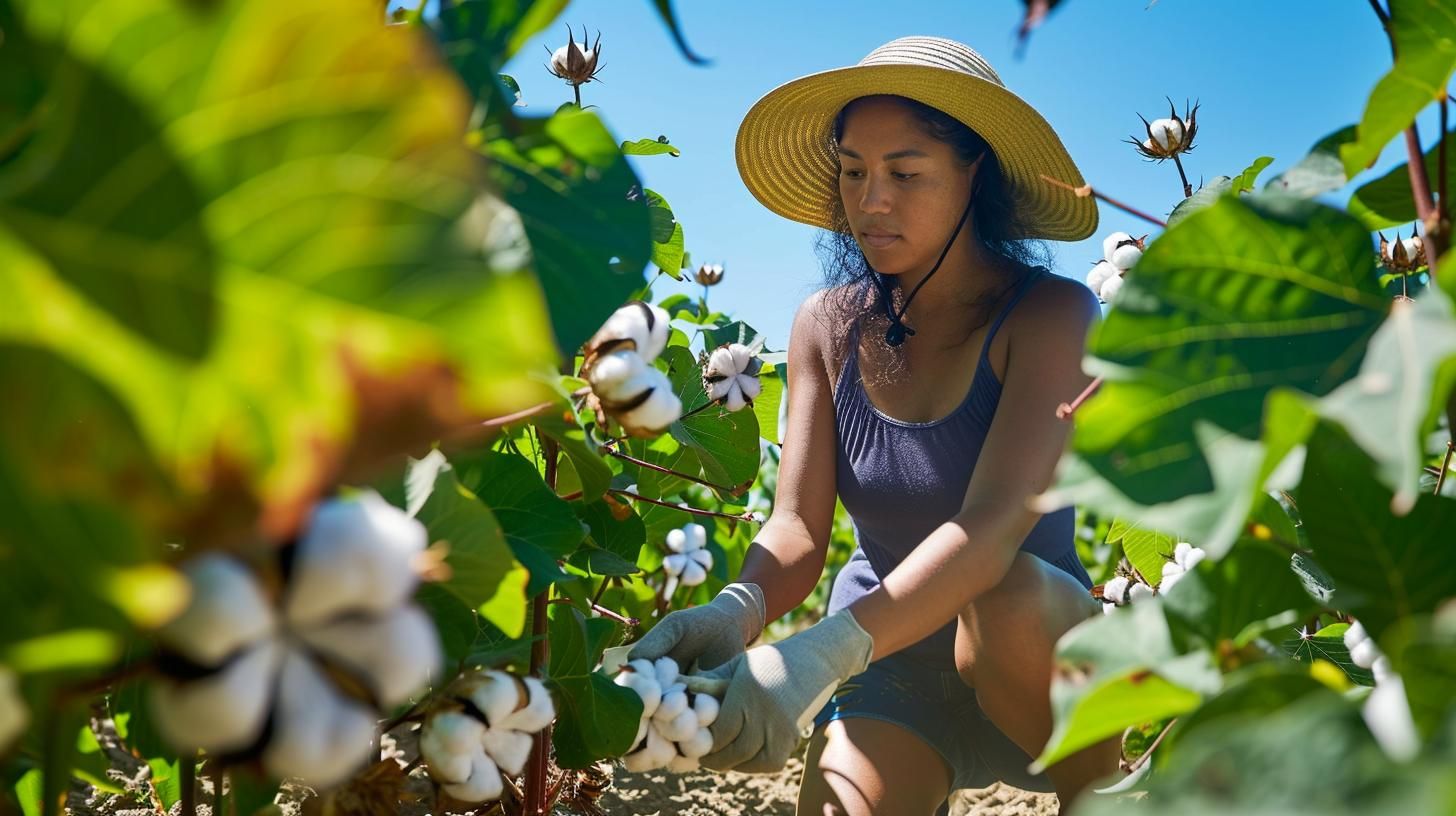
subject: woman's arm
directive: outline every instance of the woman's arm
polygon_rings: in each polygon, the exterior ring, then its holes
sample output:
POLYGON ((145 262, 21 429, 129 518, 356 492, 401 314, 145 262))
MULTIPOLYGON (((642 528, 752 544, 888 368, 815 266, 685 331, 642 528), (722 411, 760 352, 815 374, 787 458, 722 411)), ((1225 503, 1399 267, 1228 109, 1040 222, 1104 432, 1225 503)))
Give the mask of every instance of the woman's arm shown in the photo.
POLYGON ((1006 372, 999 404, 958 514, 935 530, 874 590, 850 606, 855 619, 874 641, 873 658, 885 657, 926 637, 956 617, 970 602, 1003 580, 1026 536, 1040 516, 1027 507, 1028 499, 1047 490, 1069 434, 1070 424, 1055 418, 1056 407, 1081 391, 1090 381, 1080 368, 1088 330, 1100 313, 1095 297, 1080 283, 1051 280, 1033 289, 1007 323, 1008 348, 1006 372))
POLYGON ((812 295, 799 309, 794 320, 789 345, 787 426, 784 434, 773 511, 748 550, 738 581, 757 584, 763 591, 766 609, 765 623, 776 619, 799 605, 815 587, 824 569, 832 526, 836 492, 836 454, 832 383, 829 378, 827 325, 822 314, 823 292, 812 295))

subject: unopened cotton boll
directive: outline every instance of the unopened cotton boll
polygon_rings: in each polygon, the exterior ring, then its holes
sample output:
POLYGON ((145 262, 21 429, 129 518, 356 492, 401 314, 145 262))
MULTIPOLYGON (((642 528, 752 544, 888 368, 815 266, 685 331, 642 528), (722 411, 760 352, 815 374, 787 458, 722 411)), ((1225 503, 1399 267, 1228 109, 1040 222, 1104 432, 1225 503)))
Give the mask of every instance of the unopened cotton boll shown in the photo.
POLYGON ((670 319, 667 313, 659 307, 638 301, 634 301, 616 310, 586 344, 589 356, 598 351, 614 350, 618 344, 629 342, 647 364, 653 362, 665 349, 670 333, 670 319))
POLYGON ((288 649, 280 674, 277 710, 273 720, 274 733, 263 753, 263 764, 268 773, 279 778, 296 776, 315 787, 330 787, 341 782, 367 762, 375 736, 376 712, 342 696, 312 662, 301 653, 288 649))
POLYGON ((0 665, 0 754, 27 728, 30 719, 28 710, 19 692, 18 678, 14 672, 7 667, 0 665))
POLYGON ((180 569, 189 581, 190 595, 187 607, 157 632, 158 639, 167 647, 204 666, 215 666, 244 646, 268 635, 274 626, 274 613, 250 571, 234 558, 210 552, 190 560, 180 569))
POLYGON ((647 364, 634 349, 622 349, 596 358, 587 372, 586 378, 593 391, 599 398, 616 403, 624 402, 639 392, 628 390, 644 377, 647 364))
POLYGON ((1124 283, 1124 278, 1120 276, 1111 276, 1102 283, 1099 293, 1099 298, 1105 302, 1111 302, 1118 294, 1124 283))
POLYGON ((1111 262, 1104 260, 1098 262, 1088 274, 1086 280, 1087 286, 1095 292, 1100 293, 1102 284, 1110 278, 1118 276, 1121 272, 1111 262))
POLYGON ((213 673, 195 679, 179 680, 163 677, 151 684, 149 692, 154 723, 163 738, 178 748, 220 753, 242 750, 255 742, 265 726, 275 678, 284 649, 272 639, 265 639, 243 652, 213 673))
POLYGON ((429 542, 424 524, 387 502, 374 490, 364 490, 351 497, 326 500, 317 505, 298 544, 286 608, 287 619, 296 626, 317 623, 347 611, 384 612, 400 605, 411 595, 419 582, 412 563, 429 542))

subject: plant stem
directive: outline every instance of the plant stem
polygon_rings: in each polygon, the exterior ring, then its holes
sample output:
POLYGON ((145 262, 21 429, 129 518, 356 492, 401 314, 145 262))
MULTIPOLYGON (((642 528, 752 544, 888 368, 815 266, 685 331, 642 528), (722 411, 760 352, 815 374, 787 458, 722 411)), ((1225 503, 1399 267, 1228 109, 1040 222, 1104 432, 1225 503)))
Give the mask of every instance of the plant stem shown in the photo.
POLYGON ((213 804, 213 816, 223 816, 223 807, 224 801, 223 796, 225 780, 225 769, 221 761, 216 757, 209 757, 209 770, 212 774, 214 791, 213 804))
POLYGON ((741 495, 743 491, 715 484, 706 480, 637 458, 619 450, 615 446, 615 441, 610 441, 600 449, 607 454, 644 468, 686 480, 705 486, 714 490, 736 496, 741 495))
POLYGON ((594 605, 598 603, 609 585, 610 577, 604 576, 600 586, 590 601, 594 605))
MULTIPOLYGON (((632 617, 628 617, 600 605, 594 602, 589 602, 590 609, 602 616, 616 621, 630 627, 634 627, 641 622, 637 619, 632 617)), ((571 599, 562 597, 550 599, 549 603, 556 604, 572 604, 571 599)))
POLYGON ((718 404, 716 401, 711 400, 703 404, 680 416, 678 421, 684 420, 718 404))
POLYGON ((179 779, 181 799, 181 816, 195 816, 197 801, 196 756, 185 756, 179 757, 179 779))
MULTIPOLYGON (((1435 495, 1440 495, 1446 475, 1450 467, 1453 456, 1456 451, 1456 440, 1448 441, 1448 447, 1444 456, 1440 472, 1437 476, 1434 492, 1435 495)), ((1456 434, 1456 429, 1452 431, 1456 434)))
POLYGON ((1146 751, 1135 760, 1129 767, 1128 774, 1133 773, 1141 767, 1151 755, 1174 725, 1179 721, 1176 717, 1167 724, 1146 751))
POLYGON ((681 506, 664 501, 650 498, 624 490, 612 488, 607 491, 610 493, 692 514, 713 517, 718 517, 738 521, 753 522, 754 518, 751 512, 746 512, 740 515, 736 515, 681 506))
POLYGON ((576 107, 579 109, 581 108, 581 102, 580 85, 573 84, 573 88, 576 107))
POLYGON ((1143 212, 1097 191, 1090 185, 1076 187, 1044 174, 1039 174, 1043 180, 1073 192, 1079 197, 1093 197, 1160 227, 1167 228, 1166 222, 1143 212))
POLYGON ((1381 6, 1379 0, 1369 0, 1371 6, 1381 23, 1383 27, 1388 29, 1389 20, 1389 16, 1381 6))
MULTIPOLYGON (((545 790, 548 761, 547 753, 551 730, 550 724, 534 736, 531 753, 525 773, 524 813, 528 816, 542 816, 545 812, 545 790)), ((539 678, 549 658, 547 637, 548 610, 550 590, 549 586, 533 599, 532 630, 533 639, 530 661, 530 674, 539 678)), ((558 444, 548 436, 542 441, 541 446, 545 455, 544 478, 548 487, 555 493, 557 478, 558 444)))
POLYGON ((483 421, 480 427, 489 428, 498 428, 536 416, 544 413, 557 404, 555 401, 546 401, 519 411, 509 414, 483 421))
POLYGON ((1185 199, 1191 197, 1193 191, 1190 183, 1188 180, 1180 159, 1175 153, 1172 157, 1178 170, 1182 183, 1183 191, 1185 199))
POLYGON ((1056 412, 1057 418, 1065 421, 1070 420, 1080 406, 1098 390, 1104 379, 1099 376, 1092 381, 1071 403, 1063 403, 1059 405, 1056 412))

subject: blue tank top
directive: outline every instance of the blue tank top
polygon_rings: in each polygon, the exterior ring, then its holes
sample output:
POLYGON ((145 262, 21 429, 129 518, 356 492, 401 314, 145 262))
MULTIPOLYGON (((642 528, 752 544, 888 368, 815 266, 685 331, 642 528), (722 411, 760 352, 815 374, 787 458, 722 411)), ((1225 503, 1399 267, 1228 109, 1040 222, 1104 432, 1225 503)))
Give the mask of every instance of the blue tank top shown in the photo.
MULTIPOLYGON (((960 510, 970 479, 999 402, 1002 386, 991 367, 988 354, 991 342, 1007 315, 1047 270, 1039 268, 1023 280, 987 332, 968 393, 958 407, 945 417, 927 422, 907 422, 884 415, 872 405, 863 386, 858 361, 858 328, 851 329, 846 357, 834 389, 837 447, 837 491, 854 525, 857 546, 833 584, 829 606, 831 613, 872 591, 921 541, 960 510)), ((1075 553, 1073 507, 1042 515, 1020 548, 1065 571, 1090 588, 1091 580, 1075 553)), ((954 644, 957 622, 953 619, 928 637, 904 649, 905 655, 937 669, 954 670, 954 644)))

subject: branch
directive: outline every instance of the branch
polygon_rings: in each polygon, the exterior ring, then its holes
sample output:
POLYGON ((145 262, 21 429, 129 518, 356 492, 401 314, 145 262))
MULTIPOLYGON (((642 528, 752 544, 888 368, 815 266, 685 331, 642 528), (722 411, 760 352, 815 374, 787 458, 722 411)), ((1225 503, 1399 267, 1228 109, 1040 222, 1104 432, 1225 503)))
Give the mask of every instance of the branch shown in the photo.
POLYGON ((743 514, 737 515, 699 509, 688 506, 682 506, 668 502, 643 496, 624 490, 612 488, 608 492, 617 495, 697 515, 723 518, 736 521, 755 522, 752 512, 747 511, 743 514))
POLYGON ((1054 185, 1073 192, 1079 197, 1092 197, 1105 202, 1137 217, 1163 228, 1167 227, 1166 222, 1123 203, 1095 190, 1090 184, 1076 187, 1044 174, 1039 174, 1042 179, 1054 185))
POLYGON ((1129 774, 1137 771, 1148 759, 1174 725, 1178 722, 1178 718, 1174 718, 1167 724, 1146 751, 1141 755, 1129 766, 1128 771, 1129 774))
POLYGON ((616 448, 616 440, 610 440, 600 449, 605 453, 644 468, 676 477, 702 485, 717 491, 727 493, 734 496, 740 495, 745 491, 719 485, 691 475, 684 473, 637 458, 621 451, 616 448))
POLYGON ((545 413, 558 403, 554 401, 547 401, 516 412, 480 422, 481 427, 488 428, 498 428, 545 413))
MULTIPOLYGON (((623 615, 600 605, 596 601, 592 601, 588 603, 592 611, 603 617, 611 619, 629 627, 635 627, 640 623, 639 619, 623 615)), ((565 604, 569 605, 573 602, 568 598, 553 598, 548 602, 554 604, 565 604)))

